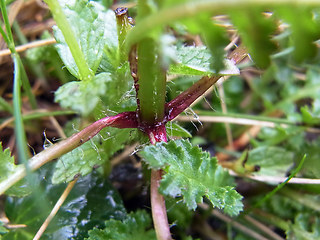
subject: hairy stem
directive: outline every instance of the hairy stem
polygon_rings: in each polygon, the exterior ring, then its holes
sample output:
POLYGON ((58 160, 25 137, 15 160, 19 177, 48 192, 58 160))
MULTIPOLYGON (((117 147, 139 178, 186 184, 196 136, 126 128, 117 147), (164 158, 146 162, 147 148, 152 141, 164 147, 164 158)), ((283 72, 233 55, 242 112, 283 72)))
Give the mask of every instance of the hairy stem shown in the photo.
MULTIPOLYGON (((91 139, 100 131, 104 128, 108 126, 120 128, 135 128, 139 125, 136 120, 136 112, 126 112, 110 117, 106 117, 95 122, 87 127, 81 131, 62 141, 58 143, 54 144, 38 154, 31 158, 28 163, 28 167, 33 171, 39 168, 43 165, 57 158, 81 145, 91 139)), ((6 179, 0 183, 0 195, 4 193, 7 190, 13 185, 26 176, 26 168, 24 165, 20 165, 15 169, 17 170, 6 179)))
MULTIPOLYGON (((203 76, 199 81, 194 84, 188 89, 180 94, 173 100, 166 104, 165 115, 165 121, 167 122, 172 120, 185 110, 187 108, 198 98, 203 94, 214 84, 220 79, 220 76, 213 76, 211 77, 207 76, 203 76)), ((238 63, 242 60, 247 56, 247 52, 246 52, 244 47, 240 46, 230 53, 231 54, 227 57, 236 63, 238 63)))

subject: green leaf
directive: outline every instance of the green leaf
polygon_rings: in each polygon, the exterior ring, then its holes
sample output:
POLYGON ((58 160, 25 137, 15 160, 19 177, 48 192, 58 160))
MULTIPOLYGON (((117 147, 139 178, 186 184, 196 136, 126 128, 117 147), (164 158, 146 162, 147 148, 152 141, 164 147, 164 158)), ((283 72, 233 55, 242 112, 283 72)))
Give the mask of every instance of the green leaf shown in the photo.
MULTIPOLYGON (((107 45, 106 49, 109 51, 115 51, 118 47, 118 42, 116 20, 114 12, 111 10, 107 10, 97 2, 83 0, 70 2, 68 1, 60 0, 60 3, 67 18, 78 41, 78 43, 83 53, 87 63, 92 72, 96 72, 101 61, 106 44, 107 45)), ((66 43, 61 31, 56 27, 54 27, 54 34, 58 43, 56 46, 60 56, 68 69, 76 78, 80 78, 79 70, 66 43)))
POLYGON ((258 9, 247 8, 249 9, 244 9, 233 11, 230 14, 233 23, 237 28, 241 37, 251 56, 258 66, 262 68, 267 68, 270 64, 270 56, 276 49, 275 43, 271 41, 271 36, 275 33, 276 27, 274 20, 263 15, 261 11, 258 9))
POLYGON ((106 155, 101 149, 97 147, 97 136, 93 139, 85 143, 79 147, 68 153, 60 157, 56 165, 52 180, 53 184, 55 184, 72 181, 77 175, 84 176, 88 174, 92 171, 94 167, 97 167, 104 163, 106 159, 106 155))
MULTIPOLYGON (((8 148, 3 151, 2 143, 0 141, 0 180, 1 182, 6 179, 15 172, 15 171, 18 166, 19 165, 15 165, 13 156, 11 158, 11 153, 9 148, 8 148)), ((31 189, 30 188, 27 184, 25 180, 21 180, 13 186, 8 190, 6 191, 6 195, 12 196, 21 197, 25 196, 31 193, 31 189)))
MULTIPOLYGON (((110 182, 106 179, 101 179, 96 172, 78 180, 71 192, 53 220, 49 225, 41 239, 45 240, 64 239, 82 240, 88 236, 88 231, 94 228, 103 228, 105 220, 112 219, 122 220, 126 215, 126 211, 119 195, 110 182)), ((67 184, 54 185, 48 180, 52 174, 52 163, 40 169, 39 182, 39 187, 44 189, 42 195, 30 195, 27 197, 18 199, 11 197, 7 198, 5 210, 11 224, 25 224, 28 226, 24 228, 13 229, 2 238, 5 240, 14 240, 12 239, 27 240, 32 239, 64 190, 67 184)))
POLYGON ((112 128, 108 128, 104 131, 100 132, 100 134, 103 140, 102 147, 108 158, 109 158, 117 152, 125 147, 125 145, 133 141, 137 138, 138 131, 135 129, 122 129, 112 128))
MULTIPOLYGON (((182 46, 177 48, 176 49, 176 55, 177 62, 171 65, 169 69, 169 73, 172 74, 195 75, 209 75, 217 73, 212 69, 211 64, 211 59, 212 57, 209 50, 205 47, 182 46)), ((224 62, 225 68, 218 73, 221 75, 235 75, 239 74, 239 69, 229 60, 225 59, 224 62)))
POLYGON ((297 215, 295 219, 295 223, 291 226, 289 231, 286 232, 287 236, 287 239, 304 240, 315 239, 319 239, 320 237, 320 217, 316 215, 312 214, 305 213, 301 213, 297 215))
POLYGON ((104 224, 106 225, 105 229, 96 229, 89 231, 89 236, 88 240, 126 240, 130 239, 149 240, 156 239, 155 231, 152 229, 150 229, 151 225, 151 218, 145 211, 139 210, 137 212, 133 212, 128 214, 127 218, 122 221, 116 221, 118 220, 111 219, 104 224))
POLYGON ((169 122, 166 126, 166 128, 168 136, 173 137, 191 138, 192 136, 189 131, 188 131, 184 128, 177 124, 172 122, 169 122))
POLYGON ((258 172, 254 172, 251 174, 255 175, 278 176, 285 176, 292 166, 294 162, 294 153, 286 150, 284 148, 271 146, 272 147, 265 146, 261 146, 250 151, 248 157, 246 164, 251 165, 256 165, 260 167, 260 169, 258 172))
POLYGON ((94 77, 93 81, 87 82, 81 81, 75 81, 67 83, 60 87, 55 93, 55 101, 60 103, 63 108, 70 108, 84 115, 87 115, 91 113, 98 103, 100 99, 100 96, 104 95, 106 91, 106 83, 111 81, 111 76, 106 73, 100 73, 94 77))
POLYGON ((167 143, 162 142, 155 145, 145 147, 140 154, 151 167, 156 169, 163 168, 165 172, 160 184, 160 191, 164 194, 174 197, 181 196, 189 209, 195 209, 198 203, 202 203, 204 196, 207 197, 214 206, 224 210, 228 215, 237 215, 242 209, 243 205, 241 201, 242 196, 236 192, 233 187, 233 178, 229 175, 227 171, 217 164, 217 158, 211 158, 208 152, 204 152, 199 148, 194 146, 187 140, 178 140, 167 143))
POLYGON ((304 139, 303 144, 301 144, 297 150, 296 154, 307 153, 307 157, 305 162, 301 171, 303 175, 303 176, 311 178, 320 178, 320 160, 319 162, 320 157, 319 148, 320 140, 319 138, 311 142, 306 142, 304 139))

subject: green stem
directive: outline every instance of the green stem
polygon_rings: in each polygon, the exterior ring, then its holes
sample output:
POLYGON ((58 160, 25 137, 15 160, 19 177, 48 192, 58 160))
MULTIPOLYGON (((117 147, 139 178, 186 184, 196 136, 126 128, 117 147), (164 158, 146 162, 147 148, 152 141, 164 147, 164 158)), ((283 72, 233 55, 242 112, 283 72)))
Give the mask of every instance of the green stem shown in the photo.
POLYGON ((180 19, 186 18, 200 14, 203 12, 209 12, 213 14, 220 14, 225 11, 229 11, 231 9, 247 8, 261 6, 267 7, 268 9, 273 5, 281 5, 286 7, 291 4, 297 5, 320 6, 320 2, 317 0, 297 0, 293 1, 291 0, 227 0, 199 0, 197 1, 190 1, 179 4, 162 9, 154 14, 148 16, 138 23, 128 34, 126 41, 126 52, 129 52, 131 46, 138 42, 159 27, 173 22, 180 19))
POLYGON ((22 86, 25 92, 28 97, 30 104, 33 110, 37 108, 37 104, 35 96, 32 91, 32 89, 27 75, 23 64, 20 57, 18 59, 20 67, 21 67, 21 80, 22 86))
POLYGON ((19 54, 15 53, 11 56, 13 56, 14 66, 14 76, 13 97, 13 104, 15 123, 15 131, 17 146, 19 158, 20 162, 25 163, 27 162, 28 151, 27 150, 27 142, 24 128, 22 116, 21 111, 21 91, 20 93, 21 85, 21 70, 20 59, 19 54))
MULTIPOLYGON (((0 25, 0 34, 2 35, 2 36, 7 45, 9 46, 9 39, 5 32, 4 31, 0 25)), ((0 20, 0 24, 1 26, 2 24, 2 23, 0 20)))
POLYGON ((57 0, 45 0, 45 1, 48 5, 52 13, 57 25, 61 31, 74 59, 79 71, 80 79, 85 81, 90 80, 93 76, 94 74, 89 67, 87 63, 84 55, 80 48, 79 44, 75 36, 70 24, 67 19, 62 9, 57 0))
MULTIPOLYGON (((23 88, 25 91, 27 95, 32 108, 35 109, 37 108, 37 105, 35 97, 32 92, 31 89, 30 83, 20 58, 17 54, 13 37, 6 9, 5 1, 1 0, 1 10, 5 25, 7 34, 7 38, 3 38, 8 42, 6 42, 12 54, 16 54, 15 58, 18 63, 20 69, 19 70, 19 79, 22 83, 23 88)), ((1 30, 1 33, 4 37, 5 35, 1 30)))
POLYGON ((162 121, 164 117, 165 102, 166 80, 165 72, 160 68, 160 62, 157 50, 157 45, 155 41, 151 38, 147 38, 138 43, 138 70, 139 86, 138 97, 139 115, 141 122, 151 125, 162 121))
MULTIPOLYGON (((5 25, 6 31, 7 35, 6 33, 7 38, 4 37, 5 40, 7 40, 6 42, 8 46, 8 47, 12 53, 14 53, 16 52, 14 42, 10 24, 7 13, 6 5, 5 0, 1 0, 0 3, 1 11, 5 25)), ((2 33, 3 31, 2 29, 1 33, 2 35, 6 35, 2 33)))
POLYGON ((258 208, 259 207, 265 202, 269 199, 277 192, 281 189, 297 174, 301 169, 304 163, 306 156, 305 154, 302 159, 296 169, 294 169, 290 175, 285 181, 280 184, 265 196, 257 202, 258 203, 254 204, 255 205, 246 211, 242 213, 245 214, 247 214, 253 210, 254 208, 258 208))
MULTIPOLYGON (((117 8, 115 11, 117 23, 118 37, 119 49, 123 49, 125 44, 125 39, 128 32, 132 27, 129 21, 128 14, 128 9, 126 8, 117 8)), ((128 56, 125 51, 120 51, 120 66, 128 61, 128 56)))
MULTIPOLYGON (((38 64, 31 61, 27 58, 26 59, 27 67, 32 70, 32 71, 37 77, 41 82, 44 87, 48 88, 48 85, 46 81, 45 83, 45 75, 42 67, 38 64)), ((19 42, 19 44, 27 44, 28 42, 27 38, 24 35, 17 21, 15 21, 12 26, 12 27, 17 38, 19 42)))

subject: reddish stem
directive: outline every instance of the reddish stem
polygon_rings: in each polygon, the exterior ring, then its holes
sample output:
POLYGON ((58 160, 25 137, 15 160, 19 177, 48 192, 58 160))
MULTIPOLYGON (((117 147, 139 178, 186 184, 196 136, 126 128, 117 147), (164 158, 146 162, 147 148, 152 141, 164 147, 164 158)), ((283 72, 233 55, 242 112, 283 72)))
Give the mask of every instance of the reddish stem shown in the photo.
MULTIPOLYGON (((151 170, 151 184, 150 189, 152 213, 156 234, 158 240, 172 240, 168 221, 167 214, 164 197, 159 193, 159 189, 160 183, 162 176, 162 170, 151 170)), ((149 137, 151 144, 156 144, 156 142, 163 142, 161 141, 167 142, 167 138, 165 126, 164 124, 160 124, 149 129, 145 129, 149 137)))
POLYGON ((165 120, 167 122, 172 120, 176 117, 192 104, 195 100, 207 91, 213 84, 217 82, 220 77, 210 77, 207 76, 203 77, 197 82, 188 89, 179 95, 168 103, 167 102, 165 111, 166 115, 165 120))
MULTIPOLYGON (((198 98, 203 94, 214 84, 219 80, 221 76, 211 76, 213 77, 203 76, 199 81, 194 84, 188 89, 177 96, 177 97, 166 104, 165 113, 165 122, 171 121, 186 109, 198 98)), ((228 58, 234 62, 234 63, 238 63, 242 61, 247 55, 246 49, 242 46, 240 46, 229 54, 228 58)))

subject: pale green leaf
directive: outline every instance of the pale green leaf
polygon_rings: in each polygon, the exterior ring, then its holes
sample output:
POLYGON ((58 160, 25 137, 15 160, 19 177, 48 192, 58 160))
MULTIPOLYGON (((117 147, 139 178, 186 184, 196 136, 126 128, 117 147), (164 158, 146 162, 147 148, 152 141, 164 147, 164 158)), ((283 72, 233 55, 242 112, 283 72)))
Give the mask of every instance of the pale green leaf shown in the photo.
POLYGON ((106 159, 105 154, 100 148, 98 148, 95 142, 95 138, 85 143, 79 147, 68 153, 60 157, 56 165, 54 173, 52 179, 53 184, 56 184, 64 182, 69 182, 73 180, 77 176, 84 176, 92 172, 93 168, 97 167, 104 163, 106 159))
POLYGON ((69 108, 78 112, 84 115, 89 115, 96 106, 100 99, 100 96, 105 94, 107 89, 106 84, 107 82, 111 81, 111 76, 106 73, 100 73, 94 77, 93 81, 86 82, 84 81, 75 81, 67 83, 60 87, 55 93, 55 101, 59 103, 64 108, 69 108))
MULTIPOLYGON (((169 69, 169 73, 172 74, 195 75, 208 75, 217 73, 212 69, 211 62, 212 64, 212 57, 209 50, 205 47, 183 46, 176 48, 176 63, 171 65, 169 69)), ((237 75, 240 73, 239 70, 232 61, 225 59, 224 62, 225 68, 219 72, 219 75, 237 75)))
MULTIPOLYGON (((79 1, 63 1, 61 0, 60 3, 67 18, 78 41, 79 46, 83 53, 86 61, 90 69, 94 72, 97 70, 102 59, 105 47, 109 51, 117 52, 118 42, 116 20, 114 12, 111 10, 106 10, 103 6, 96 2, 83 0, 79 1)), ((79 71, 77 66, 60 30, 56 27, 54 27, 54 34, 58 43, 56 46, 60 56, 68 69, 75 77, 80 78, 79 71)))
MULTIPOLYGON (((2 144, 0 141, 0 182, 4 181, 8 177, 14 173, 19 166, 14 163, 14 159, 11 155, 10 149, 8 148, 3 151, 2 144)), ((31 193, 31 189, 30 188, 27 184, 25 180, 20 180, 17 184, 13 185, 10 189, 6 191, 6 194, 12 196, 22 197, 27 195, 31 193)))
POLYGON ((228 215, 237 215, 242 209, 243 205, 241 201, 242 196, 235 191, 233 185, 233 178, 229 175, 227 171, 217 164, 217 159, 210 157, 209 153, 203 151, 199 148, 194 146, 187 140, 178 140, 167 143, 162 142, 155 145, 147 146, 139 153, 151 167, 156 169, 163 168, 165 172, 161 181, 160 190, 163 194, 174 197, 181 196, 189 209, 195 209, 198 203, 202 203, 204 196, 207 197, 214 206, 224 210, 228 215))
POLYGON ((94 229, 89 232, 89 236, 88 240, 126 240, 130 239, 149 240, 156 240, 155 230, 150 229, 151 225, 151 219, 149 215, 144 211, 139 210, 139 211, 128 214, 127 218, 122 221, 110 219, 109 221, 106 221, 106 225, 105 229, 94 229))
POLYGON ((176 137, 191 138, 192 136, 189 131, 188 131, 184 128, 177 124, 172 122, 169 122, 166 126, 166 128, 168 136, 173 137, 173 136, 176 137))
POLYGON ((285 176, 293 165, 294 161, 294 153, 286 150, 284 148, 272 146, 271 147, 265 146, 260 147, 256 148, 249 152, 248 159, 246 164, 254 166, 255 165, 259 166, 260 170, 251 174, 255 175, 276 176, 285 176))

